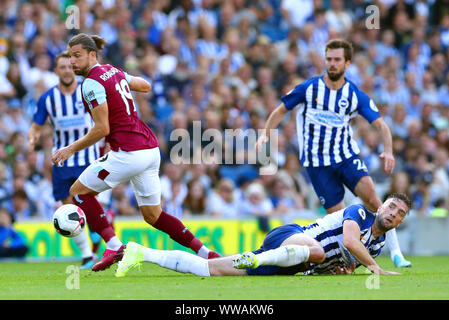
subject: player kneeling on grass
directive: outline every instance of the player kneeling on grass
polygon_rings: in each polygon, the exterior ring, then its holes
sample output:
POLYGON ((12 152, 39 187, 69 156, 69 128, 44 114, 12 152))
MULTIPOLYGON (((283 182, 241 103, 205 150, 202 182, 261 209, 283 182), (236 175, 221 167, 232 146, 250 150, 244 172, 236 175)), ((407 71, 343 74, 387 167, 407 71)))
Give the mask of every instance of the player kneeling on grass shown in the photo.
POLYGON ((385 243, 385 233, 390 230, 399 226, 411 208, 411 201, 405 194, 391 194, 379 208, 376 213, 368 211, 363 205, 351 205, 330 215, 326 216, 307 226, 300 226, 296 224, 289 224, 274 229, 268 233, 261 247, 255 251, 212 260, 207 260, 183 251, 166 251, 147 248, 132 242, 128 243, 123 259, 119 262, 116 272, 116 277, 123 277, 132 268, 142 262, 151 262, 165 268, 184 273, 191 273, 199 276, 252 275, 292 275, 302 271, 307 274, 344 273, 352 273, 356 267, 363 265, 368 268, 371 272, 379 274, 399 274, 395 272, 383 270, 374 260, 380 253, 385 243))

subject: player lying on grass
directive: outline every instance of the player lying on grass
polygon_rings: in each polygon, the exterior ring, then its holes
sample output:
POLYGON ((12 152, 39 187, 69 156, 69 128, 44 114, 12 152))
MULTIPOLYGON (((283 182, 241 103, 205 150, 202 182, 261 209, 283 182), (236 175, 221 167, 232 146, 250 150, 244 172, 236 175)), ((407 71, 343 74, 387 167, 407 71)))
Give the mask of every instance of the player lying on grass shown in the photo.
POLYGON ((300 226, 296 224, 289 224, 274 229, 267 234, 261 247, 255 251, 211 260, 207 260, 183 251, 168 251, 151 249, 132 242, 128 243, 123 259, 119 262, 116 272, 116 277, 123 277, 132 268, 142 262, 151 262, 165 268, 184 273, 190 273, 200 276, 275 275, 291 275, 301 272, 308 274, 339 273, 352 273, 356 267, 363 265, 368 268, 371 272, 379 274, 399 274, 395 272, 383 270, 374 260, 380 253, 385 243, 385 232, 399 226, 411 208, 411 201, 405 194, 391 194, 379 208, 376 213, 368 211, 363 205, 351 205, 332 214, 326 216, 307 226, 300 226))

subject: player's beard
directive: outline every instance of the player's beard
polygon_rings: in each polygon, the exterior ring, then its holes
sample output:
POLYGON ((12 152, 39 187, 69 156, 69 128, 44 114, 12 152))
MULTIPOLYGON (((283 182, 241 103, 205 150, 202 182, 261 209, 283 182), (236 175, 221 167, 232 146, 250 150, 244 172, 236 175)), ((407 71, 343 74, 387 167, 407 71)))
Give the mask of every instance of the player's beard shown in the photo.
POLYGON ((337 73, 331 73, 329 72, 331 71, 327 70, 327 74, 330 80, 333 81, 337 81, 344 75, 345 71, 344 68, 343 70, 337 73))
POLYGON ((85 77, 88 75, 90 68, 88 64, 87 66, 81 69, 81 68, 75 70, 75 69, 73 70, 76 75, 79 75, 85 77))
POLYGON ((67 88, 71 86, 75 80, 75 79, 76 78, 72 77, 69 82, 67 82, 61 79, 60 83, 65 87, 67 88))
POLYGON ((375 223, 377 228, 382 232, 385 233, 391 229, 393 228, 391 227, 386 226, 384 222, 384 218, 377 215, 374 222, 375 223))

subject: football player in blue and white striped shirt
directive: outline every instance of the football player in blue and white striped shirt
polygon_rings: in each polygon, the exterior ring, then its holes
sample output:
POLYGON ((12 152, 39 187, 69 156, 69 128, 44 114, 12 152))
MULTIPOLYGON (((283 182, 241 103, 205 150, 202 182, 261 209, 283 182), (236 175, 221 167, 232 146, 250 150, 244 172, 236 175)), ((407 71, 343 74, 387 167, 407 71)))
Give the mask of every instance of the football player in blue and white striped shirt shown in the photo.
POLYGON ((398 273, 383 270, 374 260, 380 253, 385 243, 385 233, 400 225, 411 208, 411 202, 405 194, 393 194, 378 208, 377 212, 371 212, 363 205, 351 205, 319 219, 314 223, 304 227, 294 224, 285 225, 274 229, 267 235, 260 249, 251 253, 246 253, 234 258, 234 266, 245 269, 249 267, 247 273, 251 275, 293 274, 304 270, 306 274, 315 273, 321 274, 328 273, 352 273, 358 266, 363 265, 373 273, 382 274, 396 274, 398 273), (282 247, 292 245, 292 248, 284 251, 292 251, 284 255, 282 247), (291 263, 296 259, 308 263, 304 265, 291 263))
MULTIPOLYGON (((54 145, 52 153, 61 148, 67 146, 85 135, 94 124, 89 114, 84 107, 81 96, 81 84, 76 81, 74 72, 70 63, 70 57, 67 52, 63 52, 56 57, 55 66, 55 72, 59 78, 59 84, 53 87, 43 94, 38 101, 37 109, 33 117, 33 122, 28 134, 28 150, 34 150, 35 145, 39 139, 42 129, 48 117, 53 130, 54 145)), ((100 156, 100 152, 98 144, 76 153, 61 166, 53 166, 52 177, 53 194, 55 201, 60 201, 64 204, 72 203, 72 199, 69 195, 69 191, 72 184, 79 176, 94 160, 100 156)), ((74 238, 74 239, 81 251, 83 260, 82 267, 89 268, 93 263, 93 254, 85 232, 74 238)))
MULTIPOLYGON (((268 131, 276 128, 288 112, 297 108, 296 116, 298 141, 300 150, 300 161, 307 171, 315 191, 327 213, 332 213, 345 207, 344 200, 345 186, 361 199, 367 208, 374 213, 382 203, 376 193, 374 184, 363 161, 359 156, 360 150, 354 138, 350 122, 355 116, 360 115, 379 130, 383 145, 383 152, 378 156, 383 160, 385 173, 389 174, 393 173, 395 161, 392 151, 392 138, 390 130, 380 114, 374 102, 353 83, 345 78, 345 72, 351 63, 352 55, 352 44, 339 38, 327 42, 325 53, 326 75, 315 77, 301 83, 280 99, 282 103, 270 114, 265 126, 266 134, 260 136, 255 148, 260 149, 262 145, 268 141, 268 131)), ((392 230, 387 237, 387 242, 395 265, 401 267, 407 267, 412 264, 404 258, 400 250, 395 230, 392 230)))
POLYGON ((190 273, 200 276, 235 276, 258 275, 293 275, 299 272, 306 274, 332 274, 351 273, 359 266, 363 265, 373 273, 388 275, 399 273, 383 270, 373 259, 378 256, 385 243, 385 233, 400 225, 411 208, 411 202, 405 194, 391 194, 376 212, 371 212, 363 205, 351 205, 325 217, 307 226, 300 226, 296 224, 283 225, 274 229, 267 234, 261 247, 256 251, 210 260, 203 259, 192 254, 177 250, 159 250, 148 248, 133 242, 128 243, 123 258, 119 263, 116 272, 116 277, 123 277, 135 266, 143 262, 150 262, 169 269, 184 273, 190 273))

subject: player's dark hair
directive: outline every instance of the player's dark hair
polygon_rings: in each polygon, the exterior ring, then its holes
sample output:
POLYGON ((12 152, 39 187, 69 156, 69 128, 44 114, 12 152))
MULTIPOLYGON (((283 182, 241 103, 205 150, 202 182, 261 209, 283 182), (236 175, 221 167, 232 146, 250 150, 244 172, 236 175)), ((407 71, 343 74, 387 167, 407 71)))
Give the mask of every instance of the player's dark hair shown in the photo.
POLYGON ((344 50, 344 55, 345 61, 350 61, 352 60, 353 52, 353 48, 351 43, 343 39, 331 39, 326 45, 326 47, 325 52, 326 52, 330 49, 338 49, 343 48, 344 50))
POLYGON ((55 60, 55 64, 57 67, 59 59, 64 58, 66 58, 70 59, 70 55, 68 51, 64 51, 60 53, 56 56, 55 60))
POLYGON ((70 39, 69 44, 68 42, 69 47, 72 47, 76 45, 81 44, 82 48, 88 51, 89 52, 94 51, 98 54, 105 46, 106 42, 106 40, 96 35, 90 36, 84 33, 80 33, 70 39))
POLYGON ((409 208, 408 213, 412 208, 412 202, 408 196, 406 194, 402 193, 395 193, 388 195, 387 199, 391 199, 390 198, 402 200, 407 206, 409 208))

